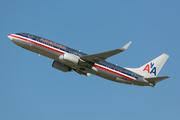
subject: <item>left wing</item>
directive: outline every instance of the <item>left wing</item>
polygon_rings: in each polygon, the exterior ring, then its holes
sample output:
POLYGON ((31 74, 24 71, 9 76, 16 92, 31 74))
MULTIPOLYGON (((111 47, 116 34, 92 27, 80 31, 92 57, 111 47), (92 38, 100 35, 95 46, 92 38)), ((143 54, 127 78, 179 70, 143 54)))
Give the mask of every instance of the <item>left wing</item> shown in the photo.
POLYGON ((103 61, 109 57, 110 57, 117 54, 126 50, 132 42, 131 40, 130 42, 126 44, 126 45, 121 48, 120 48, 113 50, 109 51, 96 54, 89 55, 83 56, 81 56, 81 59, 95 63, 98 62, 103 61))

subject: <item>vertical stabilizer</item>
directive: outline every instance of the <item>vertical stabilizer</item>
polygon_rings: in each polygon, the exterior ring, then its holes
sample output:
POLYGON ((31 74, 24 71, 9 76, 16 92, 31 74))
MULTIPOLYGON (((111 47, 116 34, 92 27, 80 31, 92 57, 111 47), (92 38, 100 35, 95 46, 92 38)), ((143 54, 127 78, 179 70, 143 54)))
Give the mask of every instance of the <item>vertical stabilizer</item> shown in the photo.
POLYGON ((147 78, 152 77, 156 77, 165 63, 169 56, 170 55, 164 54, 160 55, 160 56, 156 58, 144 65, 139 68, 127 68, 127 69, 132 71, 143 76, 147 78))

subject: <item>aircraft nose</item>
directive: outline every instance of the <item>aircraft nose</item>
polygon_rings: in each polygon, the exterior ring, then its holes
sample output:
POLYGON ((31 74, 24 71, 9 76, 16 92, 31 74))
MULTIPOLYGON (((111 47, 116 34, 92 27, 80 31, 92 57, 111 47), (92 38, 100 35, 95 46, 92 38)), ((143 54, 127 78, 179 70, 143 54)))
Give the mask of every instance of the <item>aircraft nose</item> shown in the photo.
POLYGON ((8 35, 8 37, 12 42, 13 37, 10 35, 8 35))

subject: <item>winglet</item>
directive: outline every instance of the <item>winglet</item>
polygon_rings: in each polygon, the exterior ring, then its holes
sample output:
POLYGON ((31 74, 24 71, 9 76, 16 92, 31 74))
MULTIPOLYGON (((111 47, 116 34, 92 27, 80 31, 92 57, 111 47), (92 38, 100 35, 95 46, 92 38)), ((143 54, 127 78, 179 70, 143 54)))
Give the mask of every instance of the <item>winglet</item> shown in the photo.
POLYGON ((126 45, 121 48, 125 50, 130 46, 130 45, 132 42, 131 40, 130 42, 126 44, 126 45))

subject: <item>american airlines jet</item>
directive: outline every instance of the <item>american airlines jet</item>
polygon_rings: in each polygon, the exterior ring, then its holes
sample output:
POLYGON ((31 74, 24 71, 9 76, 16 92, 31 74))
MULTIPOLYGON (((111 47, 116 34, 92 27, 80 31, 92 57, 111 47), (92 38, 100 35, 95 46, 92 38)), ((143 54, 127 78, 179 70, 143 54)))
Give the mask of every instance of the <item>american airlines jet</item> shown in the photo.
POLYGON ((93 74, 104 78, 115 82, 133 85, 144 86, 149 86, 154 87, 156 83, 161 81, 167 78, 169 78, 168 76, 158 77, 157 76, 167 59, 168 59, 169 55, 165 54, 163 54, 144 65, 138 68, 123 68, 105 61, 107 58, 124 51, 128 48, 131 43, 131 41, 121 48, 109 51, 96 54, 88 55, 79 51, 70 48, 61 44, 57 43, 54 42, 47 39, 30 34, 24 33, 17 33, 15 34, 10 34, 9 33, 8 38, 17 45, 23 48, 44 56, 45 56, 54 60, 52 64, 52 67, 64 72, 67 72, 74 71, 81 75, 90 76, 88 75, 93 74))

